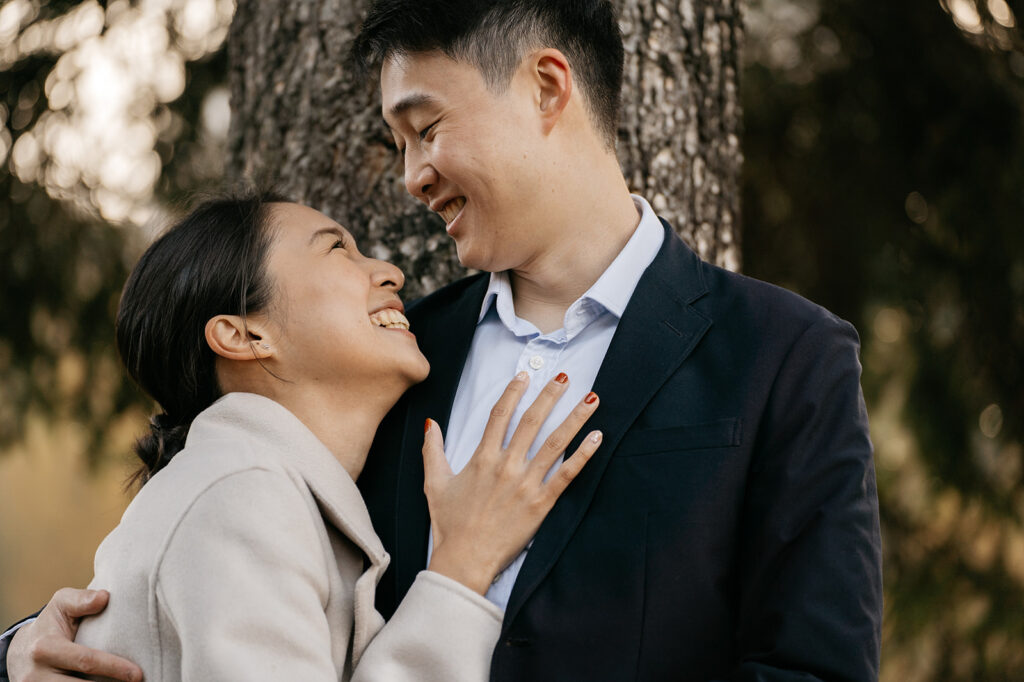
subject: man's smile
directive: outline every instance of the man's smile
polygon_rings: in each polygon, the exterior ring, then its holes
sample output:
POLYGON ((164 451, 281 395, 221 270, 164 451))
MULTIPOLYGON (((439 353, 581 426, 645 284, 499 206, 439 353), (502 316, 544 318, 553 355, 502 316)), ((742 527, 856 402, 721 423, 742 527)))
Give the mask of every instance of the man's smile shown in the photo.
POLYGON ((462 210, 466 203, 466 198, 460 196, 449 200, 436 211, 442 218, 445 221, 446 225, 450 225, 462 210))

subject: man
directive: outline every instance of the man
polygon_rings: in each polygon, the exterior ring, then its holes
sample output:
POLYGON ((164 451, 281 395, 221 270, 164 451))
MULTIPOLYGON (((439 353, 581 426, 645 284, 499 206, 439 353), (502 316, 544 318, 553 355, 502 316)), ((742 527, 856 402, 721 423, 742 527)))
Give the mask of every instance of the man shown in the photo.
MULTIPOLYGON (((605 433, 602 448, 548 516, 529 548, 497 577, 487 597, 506 610, 502 634, 492 659, 492 680, 877 679, 882 599, 877 501, 865 410, 859 384, 858 341, 853 327, 792 293, 702 263, 625 183, 614 152, 624 51, 609 1, 502 0, 498 1, 380 0, 371 9, 353 53, 364 68, 380 64, 383 114, 404 160, 406 188, 443 218, 464 265, 492 273, 464 279, 410 306, 409 317, 433 369, 429 378, 406 395, 385 420, 359 483, 393 563, 378 589, 378 608, 388 616, 426 563, 431 547, 418 430, 425 417, 434 417, 446 432, 446 455, 456 472, 467 462, 499 386, 518 370, 528 371, 534 392, 560 370, 573 377, 565 409, 592 388, 603 399, 590 424, 605 433)), ((57 639, 44 640, 46 631, 74 626, 48 606, 47 621, 15 639, 15 650, 52 662, 57 639)))

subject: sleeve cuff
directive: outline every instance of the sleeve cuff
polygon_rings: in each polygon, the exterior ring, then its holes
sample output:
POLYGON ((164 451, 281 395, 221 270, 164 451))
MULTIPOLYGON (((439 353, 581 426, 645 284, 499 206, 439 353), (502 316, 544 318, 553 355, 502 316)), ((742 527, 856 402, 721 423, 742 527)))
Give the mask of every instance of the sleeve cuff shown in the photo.
POLYGON ((447 592, 460 598, 481 609, 500 625, 504 616, 504 611, 481 595, 462 584, 442 574, 427 570, 423 570, 418 575, 415 582, 420 582, 431 586, 431 590, 437 590, 447 592))
POLYGON ((32 617, 24 620, 12 626, 0 636, 0 640, 5 641, 5 646, 9 646, 10 640, 19 629, 24 626, 32 623, 37 618, 32 617))
POLYGON ((11 642, 15 633, 22 627, 33 622, 37 618, 31 617, 20 622, 11 627, 0 636, 0 682, 9 682, 9 678, 7 666, 7 655, 11 642))

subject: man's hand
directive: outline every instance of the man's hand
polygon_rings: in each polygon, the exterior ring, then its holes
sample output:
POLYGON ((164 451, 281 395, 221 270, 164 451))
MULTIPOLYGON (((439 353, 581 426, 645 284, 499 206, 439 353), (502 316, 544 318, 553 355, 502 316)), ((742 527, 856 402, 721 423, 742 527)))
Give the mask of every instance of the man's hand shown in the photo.
POLYGON ((131 682, 140 682, 143 678, 142 670, 134 663, 105 652, 90 649, 74 643, 80 619, 101 612, 107 605, 109 593, 102 591, 65 588, 58 591, 34 622, 19 629, 13 638, 7 657, 8 673, 12 682, 29 682, 72 679, 67 673, 77 673, 131 682))

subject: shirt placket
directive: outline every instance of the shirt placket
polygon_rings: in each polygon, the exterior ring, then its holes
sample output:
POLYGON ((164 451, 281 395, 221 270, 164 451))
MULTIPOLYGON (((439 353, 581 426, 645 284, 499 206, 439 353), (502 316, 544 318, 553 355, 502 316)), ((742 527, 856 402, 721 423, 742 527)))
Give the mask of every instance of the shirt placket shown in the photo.
MULTIPOLYGON (((529 377, 530 382, 526 392, 520 401, 513 416, 513 424, 517 424, 525 411, 533 402, 547 383, 559 372, 558 361, 565 344, 542 336, 535 336, 524 346, 517 363, 517 372, 526 372, 529 377)), ((506 436, 506 445, 511 438, 511 433, 506 436)))

